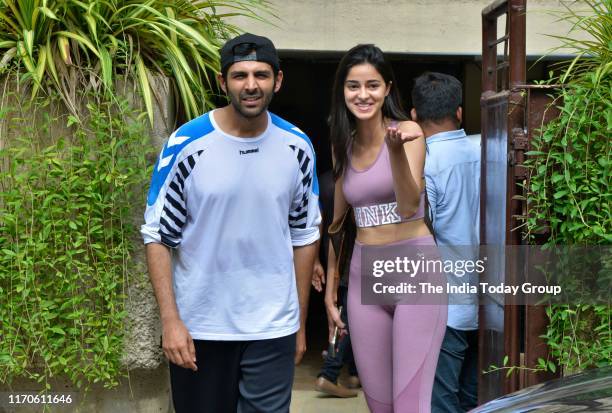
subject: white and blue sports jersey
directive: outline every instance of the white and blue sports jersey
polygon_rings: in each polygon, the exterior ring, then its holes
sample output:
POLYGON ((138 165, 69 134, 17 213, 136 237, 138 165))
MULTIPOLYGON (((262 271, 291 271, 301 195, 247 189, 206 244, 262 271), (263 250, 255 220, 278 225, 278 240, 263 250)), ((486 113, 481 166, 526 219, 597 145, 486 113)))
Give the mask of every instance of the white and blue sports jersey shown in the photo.
POLYGON ((161 152, 154 171, 141 233, 145 243, 161 243, 171 248, 174 292, 180 316, 194 339, 217 340, 255 340, 283 337, 299 330, 299 309, 293 260, 293 247, 311 244, 319 238, 318 186, 313 147, 307 136, 297 128, 279 117, 268 112, 268 128, 258 137, 242 138, 225 134, 215 122, 213 110, 185 124, 172 134, 161 152))

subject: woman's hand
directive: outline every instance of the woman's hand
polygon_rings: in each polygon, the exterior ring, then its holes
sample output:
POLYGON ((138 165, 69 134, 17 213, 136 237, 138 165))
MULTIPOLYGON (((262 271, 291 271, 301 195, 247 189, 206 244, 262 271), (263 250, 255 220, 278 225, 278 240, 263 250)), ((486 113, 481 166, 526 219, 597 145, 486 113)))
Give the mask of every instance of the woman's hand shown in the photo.
POLYGON ((331 342, 334 336, 336 326, 340 331, 339 333, 341 336, 347 333, 346 326, 342 321, 340 316, 340 312, 336 305, 336 303, 326 297, 325 301, 328 323, 329 336, 328 341, 331 342))
POLYGON ((418 129, 402 130, 397 126, 388 127, 385 135, 385 141, 389 150, 394 151, 398 151, 403 150, 403 145, 408 142, 415 140, 423 136, 422 132, 418 129))

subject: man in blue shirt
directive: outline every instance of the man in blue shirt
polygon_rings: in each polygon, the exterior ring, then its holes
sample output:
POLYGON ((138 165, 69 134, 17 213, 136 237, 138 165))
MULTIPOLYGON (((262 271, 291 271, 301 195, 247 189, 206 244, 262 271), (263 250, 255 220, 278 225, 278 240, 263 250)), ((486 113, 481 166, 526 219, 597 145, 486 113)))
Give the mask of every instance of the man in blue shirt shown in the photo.
MULTIPOLYGON (((478 257, 479 231, 480 145, 467 137, 463 129, 459 129, 462 119, 462 84, 455 78, 445 74, 430 72, 417 77, 412 94, 413 108, 410 114, 423 130, 426 141, 427 153, 425 167, 425 175, 430 215, 435 236, 443 259, 476 261, 478 257)), ((432 413, 465 412, 477 406, 477 366, 478 294, 450 294, 449 299, 447 327, 438 362, 432 397, 432 413)), ((457 271, 447 274, 449 284, 460 285, 467 283, 477 285, 476 274, 457 271)))

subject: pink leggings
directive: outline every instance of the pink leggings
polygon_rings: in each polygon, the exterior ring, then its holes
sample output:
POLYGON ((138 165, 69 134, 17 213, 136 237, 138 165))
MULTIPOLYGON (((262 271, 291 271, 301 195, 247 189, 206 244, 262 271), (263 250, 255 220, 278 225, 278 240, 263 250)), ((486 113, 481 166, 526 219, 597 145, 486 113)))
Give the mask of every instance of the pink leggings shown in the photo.
MULTIPOLYGON (((356 241, 350 268, 348 299, 348 316, 352 346, 360 378, 369 408, 374 413, 430 413, 432 389, 438 357, 446 326, 447 316, 446 297, 441 298, 439 304, 432 303, 432 299, 428 298, 428 305, 401 305, 389 306, 361 304, 361 250, 364 246, 356 241)), ((395 248, 399 245, 436 245, 432 236, 426 236, 400 241, 392 244, 395 248)))

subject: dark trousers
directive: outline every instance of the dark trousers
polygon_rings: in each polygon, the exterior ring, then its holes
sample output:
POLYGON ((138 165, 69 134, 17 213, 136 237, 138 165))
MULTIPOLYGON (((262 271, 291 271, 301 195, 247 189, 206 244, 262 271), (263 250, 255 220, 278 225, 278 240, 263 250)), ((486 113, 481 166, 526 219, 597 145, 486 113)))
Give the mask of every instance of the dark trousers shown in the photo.
POLYGON ((294 362, 296 335, 292 335, 275 339, 248 341, 220 341, 194 340, 198 370, 195 372, 170 363, 170 373, 173 402, 176 413, 289 413, 294 372, 294 362))
POLYGON ((477 330, 466 331, 453 329, 447 326, 438 361, 435 377, 432 398, 432 413, 462 413, 477 406, 478 370, 478 345, 477 330))
MULTIPOLYGON (((350 335, 345 335, 337 345, 337 349, 335 357, 328 354, 325 358, 323 366, 318 376, 322 376, 333 383, 336 383, 344 364, 348 364, 349 372, 350 376, 357 376, 357 371, 353 355, 350 338, 350 335)), ((338 290, 338 297, 340 305, 342 306, 341 319, 345 324, 348 332, 347 303, 347 288, 344 286, 340 286, 338 290)))

